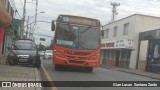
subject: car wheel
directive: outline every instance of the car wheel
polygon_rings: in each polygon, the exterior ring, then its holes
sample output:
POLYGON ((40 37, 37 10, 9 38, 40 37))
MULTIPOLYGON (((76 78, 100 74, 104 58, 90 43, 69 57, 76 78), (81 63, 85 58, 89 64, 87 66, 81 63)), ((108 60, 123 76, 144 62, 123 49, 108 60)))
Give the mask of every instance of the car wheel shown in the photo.
POLYGON ((12 65, 11 60, 9 59, 7 59, 8 64, 11 65, 12 65))
POLYGON ((12 63, 10 57, 7 61, 9 62, 6 62, 10 65, 16 65, 15 60, 14 62, 14 59, 12 63))

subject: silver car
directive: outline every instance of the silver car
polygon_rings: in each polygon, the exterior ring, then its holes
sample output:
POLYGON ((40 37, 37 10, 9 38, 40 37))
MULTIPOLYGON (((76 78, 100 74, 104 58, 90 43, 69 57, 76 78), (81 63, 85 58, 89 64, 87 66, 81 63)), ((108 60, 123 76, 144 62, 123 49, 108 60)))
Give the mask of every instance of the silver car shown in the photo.
POLYGON ((44 54, 44 59, 51 59, 53 56, 52 50, 46 50, 44 54))

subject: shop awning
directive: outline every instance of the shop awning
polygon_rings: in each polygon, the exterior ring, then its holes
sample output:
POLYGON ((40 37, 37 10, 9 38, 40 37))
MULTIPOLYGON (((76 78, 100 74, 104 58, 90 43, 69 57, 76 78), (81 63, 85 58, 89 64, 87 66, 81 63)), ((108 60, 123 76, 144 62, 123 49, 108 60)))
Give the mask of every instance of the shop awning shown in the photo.
POLYGON ((103 41, 101 45, 101 49, 134 49, 134 40, 130 38, 126 39, 119 39, 111 41, 104 42, 103 41))

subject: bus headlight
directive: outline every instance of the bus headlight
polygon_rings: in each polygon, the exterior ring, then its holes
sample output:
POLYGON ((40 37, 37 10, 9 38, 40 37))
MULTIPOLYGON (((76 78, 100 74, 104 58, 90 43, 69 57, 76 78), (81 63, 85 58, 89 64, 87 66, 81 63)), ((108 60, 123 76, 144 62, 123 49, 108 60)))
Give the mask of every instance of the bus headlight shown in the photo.
POLYGON ((99 58, 99 54, 96 54, 91 56, 87 59, 91 60, 95 60, 99 58))

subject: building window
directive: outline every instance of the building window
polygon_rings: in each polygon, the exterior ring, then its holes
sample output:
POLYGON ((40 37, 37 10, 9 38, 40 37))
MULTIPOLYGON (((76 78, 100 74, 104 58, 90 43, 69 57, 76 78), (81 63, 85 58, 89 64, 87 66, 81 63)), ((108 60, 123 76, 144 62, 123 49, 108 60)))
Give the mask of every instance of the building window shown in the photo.
POLYGON ((106 38, 109 38, 109 29, 106 29, 106 38))
POLYGON ((114 26, 113 37, 115 37, 117 36, 117 27, 118 29, 117 25, 115 28, 114 26))
POLYGON ((104 30, 101 30, 101 34, 103 40, 104 38, 104 30))
POLYGON ((123 35, 127 35, 129 30, 129 23, 125 23, 127 24, 124 24, 124 30, 123 35))

